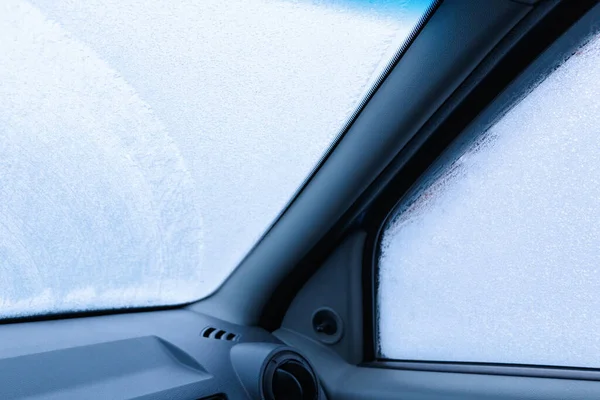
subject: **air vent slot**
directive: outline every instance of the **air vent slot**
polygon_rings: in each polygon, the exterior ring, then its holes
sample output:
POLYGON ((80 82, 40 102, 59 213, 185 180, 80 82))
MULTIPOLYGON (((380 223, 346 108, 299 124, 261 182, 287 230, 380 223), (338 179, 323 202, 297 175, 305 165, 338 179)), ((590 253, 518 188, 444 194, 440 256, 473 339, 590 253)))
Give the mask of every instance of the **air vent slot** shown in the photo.
POLYGON ((234 333, 228 332, 224 330, 213 327, 207 327, 202 331, 201 336, 205 338, 209 338, 213 339, 229 341, 237 341, 240 337, 234 333))
POLYGON ((206 328, 202 333, 202 336, 206 338, 208 338, 210 337, 212 333, 216 331, 216 328, 208 327, 210 328, 206 328))

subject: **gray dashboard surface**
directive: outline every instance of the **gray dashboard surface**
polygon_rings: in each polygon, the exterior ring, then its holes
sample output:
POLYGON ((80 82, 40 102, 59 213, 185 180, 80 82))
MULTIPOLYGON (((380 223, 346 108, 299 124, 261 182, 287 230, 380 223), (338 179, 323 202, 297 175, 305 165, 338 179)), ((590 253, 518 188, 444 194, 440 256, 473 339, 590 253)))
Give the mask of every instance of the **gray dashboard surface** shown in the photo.
POLYGON ((374 368, 349 364, 332 349, 292 330, 282 328, 273 333, 287 344, 302 351, 312 362, 319 374, 321 381, 330 399, 361 400, 481 400, 594 400, 600 399, 600 381, 576 380, 519 376, 506 376, 475 373, 460 373, 374 368))
POLYGON ((246 399, 247 395, 237 378, 230 361, 230 348, 240 342, 279 342, 263 329, 243 327, 183 309, 174 310, 136 313, 0 325, 0 400, 15 399, 145 399, 194 400, 219 393, 226 394, 228 399, 246 399), (207 327, 222 329, 239 336, 238 342, 201 337, 201 332, 207 327))

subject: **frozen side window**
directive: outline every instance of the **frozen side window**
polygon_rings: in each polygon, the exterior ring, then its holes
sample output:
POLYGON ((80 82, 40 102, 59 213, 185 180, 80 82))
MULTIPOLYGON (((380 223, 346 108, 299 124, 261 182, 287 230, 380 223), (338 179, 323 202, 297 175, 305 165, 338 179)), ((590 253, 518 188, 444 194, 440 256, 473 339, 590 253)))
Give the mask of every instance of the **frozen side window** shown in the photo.
POLYGON ((540 83, 487 131, 466 147, 451 146, 406 195, 387 222, 380 244, 377 309, 379 357, 389 359, 505 363, 600 367, 600 314, 600 116, 600 38, 596 36, 540 83))

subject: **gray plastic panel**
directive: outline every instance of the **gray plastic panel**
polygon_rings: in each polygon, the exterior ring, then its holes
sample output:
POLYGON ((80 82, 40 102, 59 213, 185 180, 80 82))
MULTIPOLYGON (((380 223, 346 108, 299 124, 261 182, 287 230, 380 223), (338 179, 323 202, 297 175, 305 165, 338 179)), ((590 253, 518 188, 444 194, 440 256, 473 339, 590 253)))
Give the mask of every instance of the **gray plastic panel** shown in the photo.
POLYGON ((185 386, 194 385, 199 388, 203 381, 213 378, 191 357, 182 357, 181 351, 156 337, 147 336, 143 337, 77 347, 9 358, 0 360, 0 375, 4 383, 0 388, 0 399, 10 399, 33 396, 37 399, 64 399, 68 398, 105 399, 115 396, 114 388, 119 387, 119 395, 123 398, 131 398, 159 391, 166 391, 185 386))
POLYGON ((145 399, 194 400, 220 393, 226 394, 230 400, 248 398, 232 367, 229 354, 231 347, 240 342, 280 342, 263 329, 242 327, 186 310, 161 311, 0 325, 0 399, 131 399, 136 398, 145 399), (200 333, 207 325, 237 333, 241 339, 237 342, 200 337, 200 333))
POLYGON ((295 331, 315 340, 321 340, 320 335, 315 332, 312 325, 312 317, 314 312, 320 308, 324 307, 332 309, 340 316, 343 323, 343 330, 341 339, 336 343, 328 345, 349 362, 356 364, 361 362, 363 358, 362 349, 363 336, 362 269, 362 257, 366 234, 361 231, 352 234, 339 246, 301 290, 292 303, 285 316, 282 327, 295 331))

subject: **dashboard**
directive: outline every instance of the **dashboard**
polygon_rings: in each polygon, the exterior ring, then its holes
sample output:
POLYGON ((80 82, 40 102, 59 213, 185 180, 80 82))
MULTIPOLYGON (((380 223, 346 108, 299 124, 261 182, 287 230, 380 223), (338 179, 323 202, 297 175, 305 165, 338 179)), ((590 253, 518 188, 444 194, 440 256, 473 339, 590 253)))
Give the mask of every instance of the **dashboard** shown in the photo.
POLYGON ((104 399, 185 400, 216 399, 319 400, 326 398, 315 371, 309 362, 299 351, 286 345, 263 329, 232 324, 186 309, 145 312, 0 325, 0 399, 20 399, 52 400, 59 399, 104 399))

